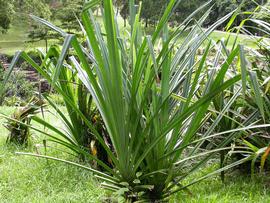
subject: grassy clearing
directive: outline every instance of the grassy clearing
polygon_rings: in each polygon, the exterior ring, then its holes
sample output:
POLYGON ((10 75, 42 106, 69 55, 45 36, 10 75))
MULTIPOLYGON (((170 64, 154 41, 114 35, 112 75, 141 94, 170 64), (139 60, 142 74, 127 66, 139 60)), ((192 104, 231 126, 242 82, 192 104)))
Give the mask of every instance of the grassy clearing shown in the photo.
MULTIPOLYGON (((256 48, 256 44, 253 39, 250 38, 250 36, 241 34, 238 36, 237 43, 238 43, 246 46, 250 48, 256 48)), ((223 38, 225 39, 229 35, 225 32, 219 31, 214 31, 210 36, 213 40, 217 41, 223 38)), ((237 36, 236 34, 232 33, 230 37, 230 39, 228 45, 229 48, 232 47, 237 36)))
POLYGON ((45 46, 45 42, 41 41, 33 43, 28 43, 29 39, 27 36, 27 31, 28 29, 27 24, 23 23, 15 23, 17 24, 11 26, 10 30, 5 34, 0 33, 0 53, 9 55, 13 55, 16 51, 20 50, 24 50, 28 51, 34 48, 44 48, 45 46))
MULTIPOLYGON (((45 42, 41 41, 33 43, 28 43, 29 39, 27 36, 27 31, 28 29, 27 24, 21 22, 17 22, 14 26, 13 24, 7 34, 1 34, 0 32, 0 53, 9 55, 13 55, 16 51, 20 50, 24 50, 28 51, 32 49, 40 48, 45 49, 45 42)), ((245 35, 240 35, 238 40, 236 41, 249 47, 253 47, 256 45, 255 44, 252 39, 245 35)), ((226 32, 219 31, 216 31, 211 34, 211 38, 216 41, 220 39, 228 37, 226 32)), ((122 34, 127 35, 127 30, 131 29, 128 27, 130 26, 124 27, 124 19, 119 16, 118 18, 118 22, 121 28, 120 31, 122 34)), ((229 42, 229 46, 227 47, 232 47, 234 39, 235 39, 236 35, 233 34, 230 41, 229 42)), ((152 27, 150 27, 146 29, 150 32, 147 34, 149 34, 154 31, 152 27)), ((97 16, 98 21, 102 21, 102 17, 101 16, 97 16)), ((54 41, 49 41, 49 45, 54 43, 54 41)), ((183 41, 184 39, 184 35, 183 35, 183 41)))
MULTIPOLYGON (((18 20, 17 22, 13 24, 6 34, 4 34, 0 33, 0 54, 3 54, 12 55, 17 51, 19 50, 28 51, 39 48, 45 50, 45 41, 41 41, 33 43, 27 42, 30 40, 27 35, 28 30, 28 26, 25 22, 21 21, 18 20)), ((122 29, 120 31, 121 33, 126 34, 126 29, 124 26, 124 21, 120 16, 118 21, 121 25, 122 29)), ((48 46, 52 45, 56 43, 53 39, 48 41, 48 46)), ((101 16, 97 16, 98 21, 102 21, 102 17, 101 16)), ((57 25, 59 25, 59 22, 53 22, 57 25)))
MULTIPOLYGON (((44 202, 48 203, 53 202, 102 202, 111 195, 100 187, 100 183, 89 172, 63 163, 51 161, 25 156, 18 156, 14 154, 15 151, 24 151, 18 148, 5 146, 5 141, 7 133, 6 129, 2 127, 3 119, 0 119, 0 177, 0 196, 1 202, 11 203, 20 202, 36 202, 40 203, 44 202)), ((219 177, 213 177, 189 188, 193 195, 181 192, 175 195, 170 202, 175 202, 198 203, 198 202, 207 203, 211 202, 216 203, 258 202, 265 203, 270 202, 270 192, 269 183, 270 179, 268 176, 258 177, 253 181, 248 177, 239 174, 239 172, 235 172, 227 176, 225 184, 222 184, 219 177)), ((28 151, 43 153, 42 141, 45 137, 33 132, 33 146, 23 150, 28 151)), ((52 143, 48 144, 47 154, 57 157, 75 161, 75 158, 56 149, 56 145, 52 143)), ((46 119, 55 125, 61 128, 61 121, 56 119, 53 115, 46 113, 46 119)), ((1 107, 0 112, 7 114, 11 114, 15 108, 11 107, 1 107)), ((191 179, 198 175, 209 172, 214 167, 210 167, 194 175, 191 179)))
POLYGON ((199 203, 237 203, 241 202, 250 203, 266 203, 270 202, 270 197, 269 193, 270 191, 269 180, 269 176, 258 176, 255 180, 251 180, 250 176, 243 175, 240 171, 236 171, 230 174, 227 174, 226 179, 224 184, 221 182, 219 177, 215 177, 205 180, 200 183, 189 188, 192 192, 192 196, 185 193, 178 193, 174 198, 172 202, 176 202, 199 203))
MULTIPOLYGON (((86 171, 61 163, 35 159, 24 156, 14 156, 13 152, 15 149, 5 148, 1 150, 2 157, 0 168, 1 175, 0 180, 0 194, 1 202, 97 202, 102 200, 105 196, 105 192, 100 188, 98 183, 94 181, 92 175, 86 171)), ((3 139, 0 144, 3 145, 3 139)), ((20 149, 16 149, 16 151, 20 151, 20 149)))
MULTIPOLYGON (((234 43, 236 39, 236 44, 241 44, 247 47, 252 48, 257 48, 257 46, 253 38, 252 40, 251 37, 247 35, 239 34, 237 38, 237 34, 233 33, 231 33, 230 38, 228 43, 227 48, 232 48, 234 44, 234 43)), ((229 33, 217 30, 210 34, 209 39, 214 41, 217 42, 221 40, 225 40, 229 37, 229 33)), ((186 33, 183 33, 179 41, 179 44, 183 43, 183 42, 188 34, 188 32, 184 32, 186 33)), ((203 44, 206 46, 206 43, 203 44)))

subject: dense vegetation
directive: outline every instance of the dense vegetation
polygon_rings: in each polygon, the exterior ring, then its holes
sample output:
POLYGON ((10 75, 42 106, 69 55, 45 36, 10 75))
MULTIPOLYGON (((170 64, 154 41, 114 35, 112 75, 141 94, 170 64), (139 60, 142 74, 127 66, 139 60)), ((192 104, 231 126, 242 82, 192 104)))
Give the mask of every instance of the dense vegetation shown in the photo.
MULTIPOLYGON (((12 22, 12 13, 33 13, 24 19, 32 29, 29 35, 32 39, 42 39, 57 38, 59 42, 51 46, 46 46, 46 51, 38 50, 34 52, 18 51, 14 56, 8 68, 2 67, 0 96, 2 102, 6 101, 9 91, 14 82, 14 71, 20 72, 20 68, 34 70, 47 84, 47 90, 42 92, 40 83, 35 97, 21 98, 27 101, 21 103, 11 116, 1 113, 8 131, 3 156, 5 160, 11 155, 5 151, 15 147, 24 151, 16 154, 44 158, 49 168, 52 160, 75 166, 79 169, 70 174, 82 173, 81 169, 91 172, 103 188, 110 192, 103 195, 113 200, 132 202, 155 202, 175 200, 184 193, 193 195, 192 186, 214 175, 220 175, 222 183, 226 180, 228 171, 233 176, 237 168, 244 175, 250 174, 254 185, 261 183, 256 183, 255 174, 260 174, 262 178, 268 173, 270 160, 269 131, 270 105, 269 26, 268 1, 216 1, 215 3, 198 1, 186 1, 182 3, 176 0, 164 1, 145 1, 141 3, 134 0, 124 1, 106 1, 96 0, 83 2, 79 1, 27 1, 23 2, 14 0, 9 3, 1 2, 10 13, 5 16, 12 22), (252 41, 255 46, 247 48, 238 39, 241 33, 252 41), (211 38, 213 32, 219 29, 226 30, 225 38, 211 38), (55 114, 59 119, 60 125, 47 119, 49 113, 55 114), (119 12, 124 20, 124 26, 119 21, 119 12), (37 139, 32 139, 32 133, 38 133, 37 139), (56 25, 48 21, 53 20, 56 25)), ((4 32, 8 29, 9 24, 2 27, 4 32)))

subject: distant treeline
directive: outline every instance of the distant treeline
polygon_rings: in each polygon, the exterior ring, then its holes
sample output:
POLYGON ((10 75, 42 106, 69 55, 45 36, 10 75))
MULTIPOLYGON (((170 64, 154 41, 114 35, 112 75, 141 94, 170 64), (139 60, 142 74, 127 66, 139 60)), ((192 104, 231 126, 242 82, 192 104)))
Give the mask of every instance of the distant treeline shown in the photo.
MULTIPOLYGON (((46 19, 49 20, 58 22, 59 26, 68 31, 76 33, 76 30, 79 30, 79 25, 77 22, 76 15, 79 16, 85 0, 8 0, 10 1, 0 0, 0 31, 5 32, 9 29, 11 22, 19 18, 21 21, 24 17, 27 21, 28 17, 24 14, 33 14, 46 19)), ((219 19, 235 9, 239 9, 240 14, 235 21, 235 25, 239 24, 242 20, 250 15, 249 11, 253 11, 260 5, 266 4, 269 5, 269 0, 213 0, 208 5, 197 14, 198 17, 203 15, 206 11, 210 9, 210 14, 204 24, 204 26, 211 25, 219 19)), ((141 4, 141 15, 146 27, 150 25, 155 25, 168 4, 169 0, 134 0, 137 5, 141 4)), ((201 6, 210 1, 207 0, 181 0, 170 19, 171 25, 178 24, 182 22, 193 12, 201 6)), ((48 33, 48 31, 39 27, 30 21, 31 30, 28 36, 35 41, 40 40, 47 36, 46 38, 55 37, 52 33, 48 33)), ((114 0, 116 12, 122 16, 126 24, 129 18, 129 0, 114 0)), ((258 15, 258 17, 264 18, 264 20, 269 21, 267 15, 258 15)), ((225 27, 226 22, 219 27, 220 29, 225 27)))
MULTIPOLYGON (((238 25, 244 18, 245 20, 248 16, 250 11, 253 12, 260 5, 269 4, 269 0, 212 0, 210 3, 209 0, 182 0, 180 2, 175 10, 173 15, 170 20, 173 26, 174 23, 178 24, 182 22, 193 12, 197 9, 209 2, 209 4, 197 14, 197 18, 198 17, 202 16, 206 11, 210 9, 210 14, 205 22, 204 27, 212 24, 227 14, 239 8, 240 15, 236 18, 234 25, 238 25)), ((161 15, 164 11, 169 0, 143 0, 142 3, 141 17, 144 21, 146 27, 150 24, 155 24, 161 15)), ((129 0, 115 0, 115 3, 117 10, 126 21, 128 18, 129 12, 129 8, 128 4, 129 0)), ((227 22, 218 27, 220 28, 224 28, 227 22)), ((139 5, 139 0, 134 1, 139 5)), ((262 17, 266 18, 267 17, 262 15, 262 17)), ((269 19, 263 19, 268 21, 269 19)))

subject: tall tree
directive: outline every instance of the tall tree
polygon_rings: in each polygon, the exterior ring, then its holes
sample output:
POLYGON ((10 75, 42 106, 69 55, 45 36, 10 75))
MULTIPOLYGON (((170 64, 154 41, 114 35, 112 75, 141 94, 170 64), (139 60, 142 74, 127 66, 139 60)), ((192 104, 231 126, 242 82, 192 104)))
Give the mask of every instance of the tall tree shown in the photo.
MULTIPOLYGON (((182 22, 191 14, 197 9, 201 6, 207 2, 209 1, 207 0, 185 0, 181 2, 176 9, 172 19, 180 23, 182 22)), ((196 18, 198 16, 202 16, 200 15, 204 12, 202 11, 200 12, 199 12, 197 16, 193 16, 196 18)))
POLYGON ((145 22, 145 26, 148 27, 148 24, 155 24, 155 22, 159 19, 160 15, 165 9, 168 1, 166 0, 147 0, 142 2, 142 9, 141 16, 144 20, 145 22))
POLYGON ((41 24, 33 21, 33 20, 29 18, 29 14, 31 14, 42 18, 48 20, 50 20, 52 13, 51 13, 49 5, 44 1, 46 0, 22 0, 24 1, 22 5, 21 4, 21 9, 26 15, 27 13, 27 20, 29 24, 29 30, 28 37, 31 39, 30 42, 35 42, 43 40, 45 41, 45 46, 47 51, 48 44, 48 40, 51 38, 56 37, 50 33, 52 33, 48 28, 41 24))
POLYGON ((126 28, 126 22, 128 18, 129 14, 129 9, 128 0, 122 0, 121 8, 120 9, 120 13, 122 17, 124 20, 124 25, 126 28))
POLYGON ((56 16, 61 22, 61 27, 69 32, 75 33, 79 31, 77 30, 80 30, 80 26, 78 23, 77 17, 79 17, 81 12, 82 12, 82 7, 84 3, 84 0, 65 0, 62 7, 56 15, 56 16))
POLYGON ((9 29, 12 19, 12 18, 14 11, 13 2, 12 0, 10 1, 4 0, 0 0, 0 32, 5 33, 9 29))
MULTIPOLYGON (((145 25, 148 26, 148 24, 155 24, 158 19, 160 19, 161 15, 164 11, 169 0, 144 0, 143 2, 142 0, 142 5, 141 18, 145 20, 145 25)), ((172 21, 176 21, 179 22, 183 20, 191 13, 197 8, 205 2, 208 0, 182 0, 171 19, 172 21)), ((125 21, 127 20, 129 14, 129 10, 128 1, 126 0, 115 0, 115 5, 120 11, 121 16, 122 16, 125 21)), ((135 0, 135 4, 139 4, 139 0, 135 0)))
POLYGON ((153 4, 154 3, 153 0, 149 0, 144 2, 143 1, 142 6, 141 16, 145 21, 145 26, 148 27, 149 20, 150 20, 152 16, 152 12, 151 12, 153 4))

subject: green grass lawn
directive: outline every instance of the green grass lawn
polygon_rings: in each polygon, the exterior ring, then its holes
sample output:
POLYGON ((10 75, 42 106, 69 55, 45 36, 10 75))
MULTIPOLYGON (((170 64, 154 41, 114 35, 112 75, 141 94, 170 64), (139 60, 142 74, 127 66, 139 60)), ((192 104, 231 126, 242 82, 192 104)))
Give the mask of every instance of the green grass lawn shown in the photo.
POLYGON ((16 51, 21 50, 29 51, 29 50, 37 48, 43 48, 44 50, 45 45, 45 41, 41 41, 33 43, 30 43, 27 35, 27 31, 28 29, 27 24, 23 23, 19 24, 20 23, 16 23, 16 25, 12 25, 11 27, 6 34, 4 34, 0 33, 0 53, 9 55, 13 55, 16 51))
MULTIPOLYGON (((256 48, 256 44, 253 39, 249 36, 247 35, 239 34, 238 38, 237 39, 237 43, 252 48, 256 48)), ((216 41, 217 41, 223 38, 225 39, 229 36, 228 35, 226 32, 218 31, 214 31, 210 36, 210 38, 216 41)), ((232 47, 237 36, 237 34, 231 33, 230 40, 229 39, 228 47, 232 47)))
MULTIPOLYGON (((15 52, 19 50, 28 51, 39 48, 44 49, 45 49, 45 41, 41 41, 33 43, 30 43, 29 40, 30 40, 27 35, 28 35, 28 29, 29 29, 26 23, 19 20, 17 20, 15 24, 10 26, 11 27, 6 34, 4 34, 0 33, 0 54, 14 55, 15 52)), ((119 18, 118 23, 121 23, 120 24, 122 28, 120 31, 121 33, 126 34, 126 28, 124 28, 124 22, 122 18, 119 18)), ((48 42, 48 46, 55 44, 57 42, 54 40, 49 40, 48 42)), ((97 16, 98 21, 102 21, 102 17, 101 16, 97 16)), ((59 22, 52 22, 55 23, 59 26, 59 22)))
MULTIPOLYGON (((80 202, 87 202, 91 203, 102 202, 109 198, 116 201, 114 195, 102 189, 99 182, 87 171, 63 163, 32 157, 15 155, 15 151, 24 151, 36 153, 44 153, 44 149, 42 146, 42 140, 47 138, 42 135, 32 132, 32 146, 25 149, 21 149, 15 146, 6 146, 5 142, 8 131, 2 125, 5 120, 0 118, 0 203, 11 203, 32 202, 37 203, 80 202)), ((247 202, 266 203, 270 202, 270 179, 267 175, 258 177, 252 181, 249 176, 242 175, 236 171, 227 174, 225 184, 221 183, 219 177, 213 177, 189 188, 193 195, 184 192, 180 192, 171 198, 170 202, 196 203, 200 202, 205 203, 232 203, 247 202)), ((78 161, 76 158, 63 152, 64 148, 48 141, 47 155, 49 155, 74 161, 78 161)), ((45 118, 56 126, 62 128, 61 121, 51 114, 46 113, 45 118)), ((189 178, 191 180, 198 176, 213 170, 213 166, 210 166, 189 178)), ((10 114, 14 111, 14 107, 0 107, 0 113, 10 114)), ((42 129, 44 128, 35 124, 38 128, 42 129)))

